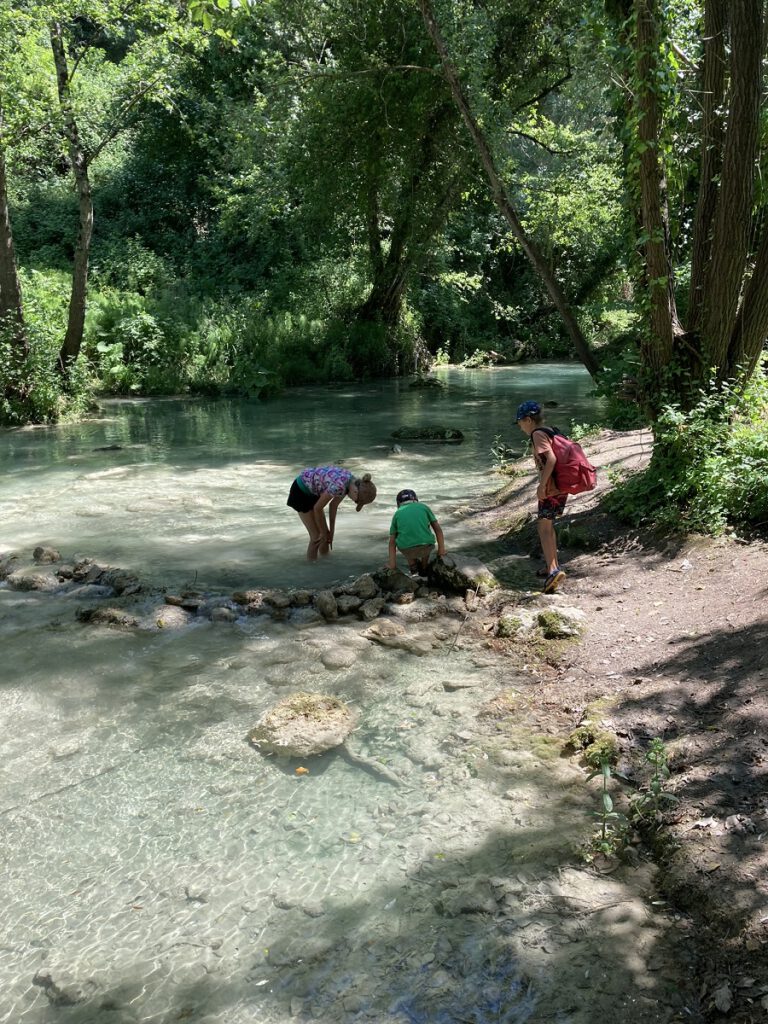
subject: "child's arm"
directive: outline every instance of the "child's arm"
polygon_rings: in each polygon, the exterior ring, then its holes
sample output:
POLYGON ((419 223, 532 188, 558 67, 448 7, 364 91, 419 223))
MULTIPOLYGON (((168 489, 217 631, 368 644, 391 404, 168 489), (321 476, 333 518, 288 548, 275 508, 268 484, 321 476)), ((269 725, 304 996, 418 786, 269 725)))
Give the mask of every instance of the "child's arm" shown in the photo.
POLYGON ((543 429, 534 431, 531 438, 534 450, 539 460, 539 481, 537 491, 538 500, 543 500, 548 496, 557 492, 553 475, 557 460, 550 439, 543 429))
POLYGON ((434 533, 437 541, 437 553, 438 557, 444 557, 446 553, 444 535, 438 521, 436 520, 430 524, 430 526, 434 533))
POLYGON ((396 537, 394 534, 390 534, 389 539, 389 568, 393 570, 396 569, 396 537))

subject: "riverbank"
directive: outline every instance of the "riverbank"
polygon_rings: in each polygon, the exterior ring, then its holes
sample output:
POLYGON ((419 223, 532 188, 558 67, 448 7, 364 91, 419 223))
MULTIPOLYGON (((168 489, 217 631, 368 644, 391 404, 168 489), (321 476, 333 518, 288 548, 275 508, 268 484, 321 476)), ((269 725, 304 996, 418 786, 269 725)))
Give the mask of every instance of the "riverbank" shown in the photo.
MULTIPOLYGON (((571 500, 561 527, 561 562, 568 576, 560 594, 585 613, 586 628, 579 643, 541 656, 534 669, 540 679, 531 699, 540 717, 546 715, 563 740, 584 722, 615 737, 624 781, 612 781, 615 802, 622 807, 648 776, 645 755, 654 736, 663 741, 672 775, 663 785, 671 795, 660 818, 643 829, 643 843, 630 842, 630 859, 653 859, 660 867, 656 885, 676 926, 679 966, 695 976, 699 1005, 687 1007, 692 1020, 764 1021, 768 1003, 768 807, 765 788, 768 759, 767 623, 765 613, 768 546, 758 541, 747 543, 737 538, 664 537, 625 528, 601 508, 612 473, 642 468, 650 458, 651 436, 645 431, 604 433, 584 448, 601 471, 597 491, 571 500)), ((489 505, 472 515, 485 534, 496 533, 495 556, 488 547, 483 552, 502 581, 538 587, 535 571, 540 566, 534 523, 527 521, 535 500, 530 463, 523 460, 511 468, 518 471, 489 505)))

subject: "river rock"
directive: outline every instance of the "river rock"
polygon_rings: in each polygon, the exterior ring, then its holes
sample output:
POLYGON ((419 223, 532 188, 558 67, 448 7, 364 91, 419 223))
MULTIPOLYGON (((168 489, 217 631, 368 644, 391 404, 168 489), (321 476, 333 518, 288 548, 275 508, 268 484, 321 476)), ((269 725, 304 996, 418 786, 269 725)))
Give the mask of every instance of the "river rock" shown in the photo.
POLYGON ((217 608, 214 608, 211 613, 211 621, 219 623, 234 623, 237 619, 237 615, 231 608, 225 607, 221 607, 217 608))
POLYGON ((478 913, 491 915, 496 913, 498 907, 487 879, 471 879, 460 880, 456 886, 444 888, 436 906, 439 912, 448 917, 456 917, 462 914, 478 913))
POLYGON ((380 614, 384 607, 385 603, 384 599, 379 597, 364 602, 361 606, 358 613, 361 618, 366 621, 371 621, 376 618, 380 614))
POLYGON ((39 564, 48 564, 61 561, 61 556, 58 550, 52 547, 41 545, 36 547, 33 552, 33 560, 39 564))
POLYGON ((312 591, 308 590, 298 589, 296 590, 291 590, 288 595, 289 597, 291 607, 295 608, 308 606, 312 603, 314 595, 312 591))
POLYGON ((372 624, 363 634, 363 636, 378 643, 382 637, 392 637, 401 635, 405 633, 405 628, 400 623, 394 622, 388 619, 383 619, 372 624))
POLYGON ((320 659, 325 668, 329 670, 339 670, 351 667, 357 661, 357 656, 354 651, 340 647, 332 647, 321 652, 320 659))
POLYGON ((375 579, 382 591, 394 594, 407 593, 414 593, 421 587, 421 581, 408 576, 398 569, 393 569, 386 568, 378 571, 375 575, 375 579))
POLYGON ((82 984, 64 974, 56 972, 56 981, 49 971, 40 971, 33 976, 32 984, 43 989, 51 1005, 57 1007, 73 1006, 82 1003, 95 994, 97 987, 93 981, 89 980, 82 984))
POLYGON ((214 596, 208 595, 198 605, 197 610, 197 614, 210 619, 215 609, 222 608, 232 609, 233 602, 227 597, 222 595, 214 596))
POLYGON ((290 616, 290 623, 298 628, 303 628, 316 625, 325 621, 322 616, 314 606, 309 606, 305 607, 299 607, 292 609, 290 616))
POLYGON ((314 604, 318 612, 327 620, 337 619, 338 615, 338 607, 336 599, 332 591, 328 590, 323 590, 314 595, 314 604))
POLYGON ((291 599, 289 593, 282 591, 276 590, 263 593, 263 602, 273 608, 281 610, 291 607, 291 599))
POLYGON ((545 639, 563 639, 578 636, 582 631, 585 618, 585 613, 580 609, 573 607, 559 607, 537 612, 537 623, 540 628, 545 639))
POLYGON ((35 572, 34 570, 18 570, 10 573, 5 579, 10 588, 21 591, 31 591, 52 592, 60 588, 61 584, 56 575, 52 573, 35 572))
POLYGON ((443 558, 436 560, 429 565, 430 582, 435 583, 443 589, 459 593, 465 594, 467 590, 476 590, 482 595, 497 587, 498 583, 490 570, 480 560, 467 556, 447 555, 443 558))
POLYGON ((316 693, 296 692, 283 699, 262 715, 257 725, 249 735, 250 742, 263 752, 302 758, 322 753, 340 745, 354 729, 357 723, 357 714, 339 699, 331 695, 316 693))
POLYGON ((456 443, 462 441, 464 436, 461 430, 449 427, 433 425, 431 426, 404 426, 393 432, 391 436, 397 440, 415 440, 456 443))
POLYGON ((85 599, 103 599, 116 596, 114 590, 110 587, 97 584, 72 584, 62 590, 62 596, 68 599, 82 600, 85 599))
POLYGON ((342 594, 336 598, 338 611, 340 615, 347 615, 356 611, 360 608, 363 602, 361 598, 354 595, 342 594))
POLYGON ((395 636, 382 636, 378 638, 378 643, 382 646, 403 651, 421 657, 429 654, 433 651, 433 646, 431 640, 425 637, 414 637, 406 635, 399 635, 395 636))
POLYGON ((247 606, 262 602, 264 595, 262 591, 252 590, 238 591, 232 593, 231 598, 234 603, 247 606))
POLYGON ((162 605, 149 614, 147 625, 150 628, 155 627, 165 630, 183 629, 192 621, 192 615, 180 607, 168 605, 162 605))
POLYGON ((86 582, 93 582, 112 587, 117 594, 130 595, 137 593, 142 589, 139 579, 133 574, 126 570, 117 568, 106 568, 96 567, 102 569, 94 580, 86 576, 86 582))
POLYGON ((474 676, 466 676, 444 679, 442 683, 444 690, 448 692, 453 692, 465 689, 473 688, 481 685, 483 681, 481 676, 478 674, 474 676))
POLYGON ((379 589, 375 580, 371 574, 364 574, 343 589, 346 594, 355 596, 363 600, 367 600, 375 597, 378 593, 379 589))
POLYGON ((79 621, 92 624, 113 625, 128 628, 138 628, 140 624, 138 618, 118 608, 113 607, 81 608, 76 613, 76 617, 79 621))
POLYGON ((14 554, 7 554, 0 557, 0 580, 5 580, 18 566, 18 556, 14 554))

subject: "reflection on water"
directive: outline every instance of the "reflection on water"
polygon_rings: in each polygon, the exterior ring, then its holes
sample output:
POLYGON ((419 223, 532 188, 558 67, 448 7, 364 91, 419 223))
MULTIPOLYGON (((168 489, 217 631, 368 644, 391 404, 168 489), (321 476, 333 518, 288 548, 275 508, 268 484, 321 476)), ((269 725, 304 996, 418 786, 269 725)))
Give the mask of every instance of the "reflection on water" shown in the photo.
POLYGON ((461 526, 449 516, 454 506, 490 487, 490 448, 497 433, 522 449, 522 437, 511 421, 518 401, 533 394, 558 403, 549 418, 562 426, 594 416, 595 404, 588 375, 573 364, 548 364, 477 371, 439 370, 448 387, 441 391, 410 389, 404 381, 326 389, 300 389, 272 402, 183 400, 104 402, 105 418, 84 424, 0 433, 0 469, 4 482, 0 503, 3 548, 29 548, 45 540, 67 553, 78 551, 176 585, 186 580, 229 585, 314 585, 363 571, 386 561, 388 527, 398 489, 413 486, 452 530, 448 544, 461 542, 461 526), (379 487, 379 500, 358 515, 348 501, 340 507, 335 550, 328 564, 306 566, 304 530, 285 502, 291 479, 302 467, 339 461, 358 472, 370 471, 379 487), (467 438, 460 447, 401 442, 402 453, 391 453, 393 430, 408 425, 439 424, 461 428, 467 438), (98 451, 113 444, 121 450, 98 451))
MULTIPOLYGON (((136 634, 76 624, 72 599, 0 589, 0 640, 3 654, 0 760, 4 900, 0 904, 0 1019, 18 1024, 170 1024, 287 1024, 292 1020, 444 1024, 529 1021, 553 982, 546 972, 520 962, 519 932, 531 924, 516 891, 557 864, 588 817, 570 790, 581 778, 526 748, 524 714, 502 760, 492 722, 478 732, 478 710, 492 695, 525 684, 506 667, 459 650, 421 658, 373 645, 345 626, 300 631, 247 619, 223 628, 204 622, 180 634, 136 634), (361 709, 361 728, 352 739, 360 754, 381 758, 405 783, 397 788, 333 753, 312 760, 308 776, 251 750, 244 736, 275 698, 299 687, 336 693, 361 709), (352 668, 328 672, 320 661, 323 649, 348 645, 357 658, 352 668), (542 799, 541 777, 553 783, 542 799)), ((295 392, 275 402, 106 402, 106 418, 88 424, 3 434, 2 548, 28 549, 43 541, 166 580, 285 585, 354 573, 383 561, 395 492, 414 485, 445 522, 449 546, 464 538, 450 508, 489 486, 488 448, 497 432, 519 441, 509 423, 515 403, 541 391, 560 404, 556 423, 590 417, 589 381, 579 369, 560 365, 474 373, 443 372, 445 393, 408 391, 403 384, 295 392), (305 566, 303 529, 284 503, 291 476, 304 465, 334 460, 374 473, 381 499, 364 515, 342 506, 333 565, 305 566), (390 454, 390 432, 403 422, 459 426, 468 438, 461 448, 405 445, 401 455, 390 454)), ((581 1019, 551 997, 544 1017, 572 1024, 581 1019)))

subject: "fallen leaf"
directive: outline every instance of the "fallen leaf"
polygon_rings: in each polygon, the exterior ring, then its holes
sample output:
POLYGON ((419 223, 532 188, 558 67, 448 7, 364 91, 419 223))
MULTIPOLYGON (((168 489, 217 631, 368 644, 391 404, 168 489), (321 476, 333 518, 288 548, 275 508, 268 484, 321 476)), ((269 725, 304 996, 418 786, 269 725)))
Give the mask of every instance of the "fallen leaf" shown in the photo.
POLYGON ((733 998, 729 983, 725 981, 714 993, 714 1006, 722 1013, 726 1013, 730 1011, 733 1002, 733 998))

